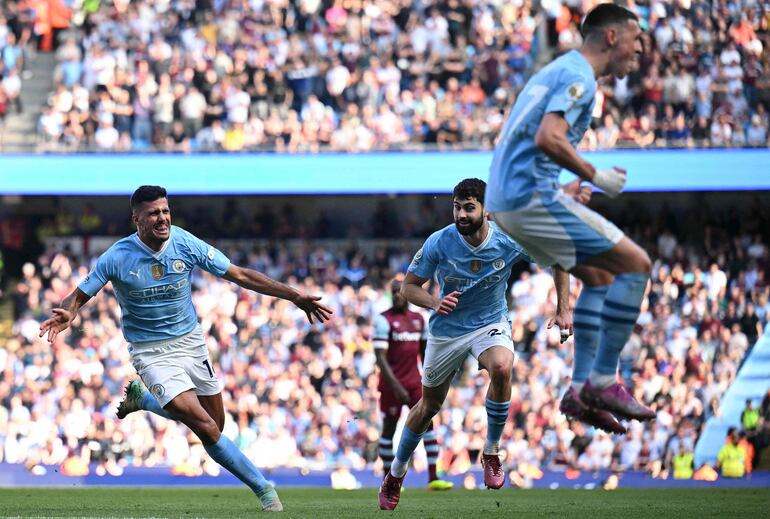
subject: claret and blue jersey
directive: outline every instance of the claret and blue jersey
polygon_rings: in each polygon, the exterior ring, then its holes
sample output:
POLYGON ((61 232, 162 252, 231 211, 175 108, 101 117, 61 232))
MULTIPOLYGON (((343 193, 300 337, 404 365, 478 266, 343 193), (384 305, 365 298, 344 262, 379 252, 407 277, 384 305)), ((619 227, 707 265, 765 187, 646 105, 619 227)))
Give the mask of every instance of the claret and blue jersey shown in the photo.
POLYGON ((125 339, 131 343, 174 339, 193 331, 198 321, 192 300, 191 289, 192 269, 197 266, 221 278, 230 266, 230 260, 218 250, 179 227, 171 226, 170 237, 159 251, 154 251, 141 241, 136 233, 118 241, 99 257, 94 268, 77 288, 93 297, 107 282, 111 282, 122 311, 121 323, 125 339))
POLYGON ((501 137, 495 149, 487 188, 485 206, 490 211, 510 211, 526 206, 534 193, 538 192, 545 198, 556 194, 558 177, 562 168, 536 146, 535 137, 545 113, 561 112, 569 125, 568 138, 573 146, 577 147, 590 124, 596 90, 596 82, 592 67, 579 51, 573 50, 558 58, 531 77, 517 99, 503 129, 501 137))
POLYGON ((512 266, 519 261, 530 261, 529 256, 516 242, 497 227, 494 222, 489 222, 489 234, 482 243, 475 247, 469 244, 452 224, 432 234, 416 254, 408 270, 415 275, 424 279, 436 278, 439 283, 441 298, 457 290, 461 293, 457 307, 448 315, 432 314, 429 323, 429 333, 438 337, 457 337, 477 331, 487 325, 508 320, 508 312, 505 293, 512 266))

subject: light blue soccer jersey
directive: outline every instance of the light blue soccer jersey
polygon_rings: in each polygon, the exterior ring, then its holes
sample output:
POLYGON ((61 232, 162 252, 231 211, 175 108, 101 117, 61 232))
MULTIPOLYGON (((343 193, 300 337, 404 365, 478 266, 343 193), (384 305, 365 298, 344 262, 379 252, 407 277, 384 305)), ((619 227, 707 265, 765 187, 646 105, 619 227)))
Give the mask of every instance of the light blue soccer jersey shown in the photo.
POLYGON ((504 126, 501 137, 495 148, 486 195, 485 206, 490 211, 510 211, 526 206, 534 193, 538 192, 548 201, 555 193, 561 168, 535 145, 535 136, 545 113, 562 112, 569 125, 568 138, 575 148, 580 142, 590 123, 596 89, 596 82, 592 67, 579 51, 573 50, 558 58, 531 77, 518 97, 504 126))
POLYGON ((92 297, 110 280, 122 311, 121 324, 125 339, 131 343, 173 339, 191 332, 197 324, 197 316, 192 302, 191 289, 192 269, 197 266, 217 276, 222 276, 230 266, 230 260, 218 250, 179 227, 171 226, 170 236, 159 252, 154 251, 141 241, 136 233, 118 241, 100 256, 94 268, 77 288, 92 297))
POLYGON ((431 279, 435 276, 439 283, 441 298, 455 291, 461 292, 457 307, 448 315, 432 314, 429 323, 429 333, 438 337, 457 337, 477 331, 487 325, 508 320, 508 311, 505 293, 512 266, 520 260, 530 261, 529 255, 514 241, 490 221, 490 230, 486 239, 477 247, 471 246, 452 224, 432 234, 413 258, 408 271, 421 278, 431 279))

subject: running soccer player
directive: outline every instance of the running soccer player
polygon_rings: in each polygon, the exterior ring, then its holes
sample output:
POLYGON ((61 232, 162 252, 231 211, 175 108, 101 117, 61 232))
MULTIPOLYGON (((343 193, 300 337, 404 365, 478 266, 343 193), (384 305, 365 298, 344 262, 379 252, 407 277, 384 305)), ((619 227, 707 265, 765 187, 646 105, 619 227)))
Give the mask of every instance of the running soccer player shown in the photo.
POLYGON ((200 438, 208 455, 236 476, 256 494, 264 511, 281 511, 283 507, 275 490, 254 465, 231 440, 222 434, 225 418, 220 386, 214 371, 192 301, 191 290, 192 269, 198 267, 247 289, 291 301, 307 314, 308 319, 328 320, 332 310, 319 302, 320 297, 307 295, 253 270, 236 266, 222 253, 181 228, 172 225, 166 190, 158 186, 142 186, 133 193, 130 202, 136 233, 118 241, 99 257, 92 271, 41 326, 40 336, 46 335, 49 343, 70 326, 80 309, 110 281, 122 311, 121 323, 133 365, 149 392, 136 379, 127 386, 125 399, 118 408, 119 419, 136 410, 146 410, 167 418, 181 421, 200 438))
POLYGON ((597 169, 578 154, 576 148, 591 121, 597 78, 606 75, 622 78, 637 67, 638 56, 642 53, 641 32, 637 16, 628 9, 606 2, 590 10, 582 25, 584 43, 581 49, 568 52, 532 76, 516 100, 495 149, 489 180, 488 207, 498 225, 525 248, 539 265, 560 266, 582 280, 585 285, 574 308, 575 359, 571 386, 559 405, 565 415, 615 433, 622 433, 626 430, 616 418, 645 420, 654 418, 656 413, 637 401, 617 380, 617 367, 620 354, 638 317, 651 266, 647 253, 603 217, 565 195, 556 182, 563 167, 604 191, 609 197, 617 197, 626 183, 626 171, 618 168, 597 169))
MULTIPOLYGON (((400 292, 404 276, 399 276, 391 282, 392 307, 378 316, 375 321, 373 340, 377 364, 381 370, 378 388, 380 392, 380 407, 383 414, 383 427, 379 443, 379 453, 383 462, 384 474, 388 473, 394 456, 393 449, 393 439, 404 405, 411 407, 417 404, 422 394, 421 376, 418 369, 420 358, 424 353, 427 336, 427 329, 423 315, 409 310, 407 301, 400 292)), ((432 422, 422 438, 428 461, 428 490, 447 490, 453 488, 453 483, 437 478, 437 460, 439 453, 439 445, 432 422)))
MULTIPOLYGON (((486 399, 487 435, 482 455, 485 485, 493 489, 501 489, 505 478, 498 453, 500 440, 509 413, 514 352, 505 294, 512 267, 518 261, 529 260, 527 253, 513 240, 489 221, 484 206, 485 183, 478 179, 465 179, 453 189, 453 209, 454 223, 432 234, 414 257, 400 291, 407 301, 420 307, 435 310, 429 321, 429 332, 423 364, 422 397, 409 412, 392 465, 380 488, 379 501, 380 509, 391 510, 397 506, 410 457, 444 402, 454 375, 470 353, 489 374, 491 380, 486 399), (436 276, 440 287, 440 296, 438 300, 422 286, 436 276)), ((557 268, 553 271, 557 290, 557 315, 548 325, 557 324, 562 330, 571 328, 568 294, 569 274, 557 268)))

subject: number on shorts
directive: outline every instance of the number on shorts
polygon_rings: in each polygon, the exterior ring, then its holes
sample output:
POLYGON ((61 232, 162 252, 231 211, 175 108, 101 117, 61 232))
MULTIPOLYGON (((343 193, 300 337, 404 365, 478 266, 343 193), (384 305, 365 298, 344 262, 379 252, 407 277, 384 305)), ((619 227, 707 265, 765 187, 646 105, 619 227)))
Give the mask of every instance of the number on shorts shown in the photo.
POLYGON ((211 378, 214 378, 214 374, 212 369, 209 363, 208 359, 207 359, 203 361, 203 363, 206 367, 208 371, 211 378))
POLYGON ((503 332, 495 328, 496 329, 493 329, 489 330, 487 334, 490 336, 494 336, 503 335, 503 332))

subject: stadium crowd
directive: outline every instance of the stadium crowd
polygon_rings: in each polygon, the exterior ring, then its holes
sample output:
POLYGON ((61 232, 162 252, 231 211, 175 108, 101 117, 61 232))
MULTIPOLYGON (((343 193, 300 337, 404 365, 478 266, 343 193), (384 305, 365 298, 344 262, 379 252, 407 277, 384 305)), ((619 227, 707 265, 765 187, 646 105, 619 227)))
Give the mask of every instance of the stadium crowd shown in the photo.
POLYGON ((3 2, 0 6, 0 149, 2 149, 3 140, 4 120, 12 108, 17 113, 21 113, 23 109, 21 101, 22 77, 24 69, 25 51, 31 35, 32 19, 26 9, 21 9, 17 2, 3 2))
MULTIPOLYGON (((535 266, 523 270, 511 285, 511 318, 518 357, 510 417, 501 446, 513 483, 524 485, 542 470, 639 469, 660 477, 670 471, 672 456, 691 451, 707 417, 720 413, 718 401, 770 317, 770 253, 766 244, 770 218, 767 207, 757 203, 732 211, 668 210, 653 215, 629 205, 624 226, 655 258, 651 284, 635 333, 623 351, 620 374, 638 398, 657 410, 657 420, 647 424, 633 422, 626 436, 612 437, 566 421, 558 411, 558 398, 569 382, 572 344, 559 344, 558 332, 545 330, 545 320, 554 310, 555 297, 549 275, 535 266)), ((373 316, 388 308, 387 279, 407 266, 414 250, 405 250, 394 242, 368 255, 350 245, 289 247, 284 239, 266 247, 241 244, 222 248, 233 260, 321 295, 336 314, 326 326, 308 325, 303 313, 285 302, 255 295, 204 273, 194 277, 194 300, 218 375, 223 381, 227 421, 225 429, 260 467, 351 468, 378 470, 377 444, 380 421, 375 363, 370 336, 373 316)), ((114 412, 125 382, 135 377, 119 327, 119 308, 108 287, 83 310, 80 322, 50 345, 38 337, 39 324, 87 273, 94 259, 48 248, 35 264, 27 264, 14 293, 17 316, 12 338, 0 352, 0 461, 23 464, 40 474, 46 465, 60 465, 66 474, 82 474, 93 460, 99 473, 120 474, 125 465, 144 466, 170 465, 180 474, 214 473, 218 470, 186 427, 141 411, 119 421, 114 412)), ((440 470, 457 475, 476 465, 485 430, 484 389, 486 374, 470 361, 459 375, 439 418, 440 470)), ((770 420, 770 411, 765 404, 752 424, 761 430, 770 420)), ((417 470, 425 469, 425 455, 419 448, 415 463, 417 470)), ((573 279, 572 298, 580 288, 573 279)))
MULTIPOLYGON (((597 1, 527 0, 508 2, 373 0, 280 0, 268 2, 235 0, 155 2, 141 1, 87 2, 73 15, 72 31, 60 34, 54 89, 39 118, 40 150, 124 150, 215 151, 266 150, 308 153, 324 149, 352 152, 434 146, 445 148, 491 148, 507 111, 530 73, 553 57, 581 45, 580 18, 597 1)), ((767 146, 770 102, 770 7, 750 0, 628 2, 642 19, 646 50, 639 71, 624 80, 603 83, 597 96, 594 123, 583 141, 583 148, 678 146, 767 146)))

